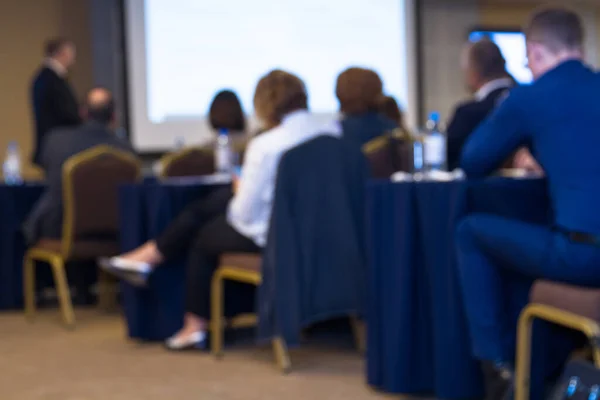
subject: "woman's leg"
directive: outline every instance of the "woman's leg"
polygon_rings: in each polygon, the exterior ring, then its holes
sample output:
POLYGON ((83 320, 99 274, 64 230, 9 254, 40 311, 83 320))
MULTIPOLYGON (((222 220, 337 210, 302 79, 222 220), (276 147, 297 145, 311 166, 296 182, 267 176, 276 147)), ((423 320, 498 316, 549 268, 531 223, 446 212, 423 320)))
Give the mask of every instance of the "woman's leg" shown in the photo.
POLYGON ((206 223, 198 232, 190 249, 187 263, 186 288, 186 313, 183 328, 168 341, 167 345, 174 349, 178 349, 180 344, 190 342, 186 339, 193 335, 198 338, 197 332, 202 332, 201 338, 205 338, 208 327, 210 304, 210 290, 212 277, 218 265, 219 255, 229 252, 240 252, 255 253, 260 252, 260 248, 250 239, 240 234, 229 225, 224 214, 206 223))
POLYGON ((166 229, 157 239, 147 242, 141 246, 121 256, 125 260, 144 263, 155 266, 161 263, 166 259, 174 257, 183 253, 190 247, 195 234, 202 226, 205 223, 216 216, 225 212, 232 195, 231 188, 224 188, 216 190, 206 197, 198 200, 188 205, 166 229))

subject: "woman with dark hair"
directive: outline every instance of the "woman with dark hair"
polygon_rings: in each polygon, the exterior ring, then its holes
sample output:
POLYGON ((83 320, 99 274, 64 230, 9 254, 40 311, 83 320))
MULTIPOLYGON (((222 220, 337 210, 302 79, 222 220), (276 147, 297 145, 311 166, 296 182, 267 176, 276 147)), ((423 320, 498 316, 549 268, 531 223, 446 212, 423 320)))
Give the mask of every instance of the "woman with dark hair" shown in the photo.
POLYGON ((248 138, 246 131, 246 121, 243 109, 240 101, 236 93, 230 90, 221 90, 216 94, 211 103, 209 110, 209 122, 216 135, 225 129, 228 133, 233 151, 238 154, 244 151, 248 138))
POLYGON ((336 86, 336 95, 340 104, 340 111, 344 114, 341 121, 344 137, 362 146, 371 140, 398 127, 398 122, 389 119, 381 113, 381 108, 385 98, 383 91, 383 84, 378 74, 372 70, 357 67, 353 67, 344 71, 338 76, 336 86))
POLYGON ((127 254, 107 260, 103 265, 106 270, 135 284, 145 284, 148 275, 165 260, 172 259, 184 253, 188 253, 186 284, 186 312, 182 329, 166 341, 167 348, 171 350, 206 347, 211 280, 221 254, 229 252, 248 253, 259 253, 265 245, 274 192, 276 172, 280 157, 289 149, 325 132, 340 135, 331 126, 329 130, 307 110, 307 95, 304 83, 297 77, 285 71, 275 70, 261 78, 257 85, 254 98, 255 114, 267 130, 249 142, 241 176, 233 196, 231 190, 222 190, 189 206, 170 225, 161 235, 127 254))
POLYGON ((240 102, 235 92, 228 90, 222 90, 216 94, 211 103, 209 111, 209 119, 211 127, 217 132, 223 129, 233 132, 244 132, 246 128, 245 116, 240 102))
POLYGON ((394 97, 390 96, 384 96, 383 100, 380 106, 380 111, 382 115, 392 121, 396 122, 400 128, 404 128, 404 114, 398 105, 398 104, 394 97))

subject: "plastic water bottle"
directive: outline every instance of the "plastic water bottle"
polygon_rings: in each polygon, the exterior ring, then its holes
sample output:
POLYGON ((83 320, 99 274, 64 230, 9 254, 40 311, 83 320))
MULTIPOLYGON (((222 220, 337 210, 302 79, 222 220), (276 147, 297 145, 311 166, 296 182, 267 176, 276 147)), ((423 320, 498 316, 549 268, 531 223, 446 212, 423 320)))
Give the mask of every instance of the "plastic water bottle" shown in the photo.
POLYGON ((416 137, 413 141, 413 173, 419 173, 423 172, 424 168, 424 145, 423 141, 421 137, 416 137))
POLYGON ((5 159, 3 165, 3 172, 4 180, 7 185, 17 185, 22 183, 21 168, 21 162, 18 144, 12 140, 8 145, 5 159))
POLYGON ((185 145, 185 141, 183 137, 179 136, 175 138, 175 150, 178 151, 184 149, 185 145))
POLYGON ((566 397, 569 398, 573 397, 577 390, 579 385, 579 378, 577 377, 571 377, 565 393, 566 397))
POLYGON ((440 116, 438 112, 432 112, 427 122, 424 138, 424 162, 426 171, 445 170, 446 166, 446 136, 441 132, 440 125, 440 116))
POLYGON ((593 385, 590 390, 589 397, 588 395, 588 400, 597 400, 600 392, 600 386, 596 385, 593 385))
POLYGON ((230 174, 232 173, 233 164, 232 163, 232 154, 229 136, 227 129, 221 129, 218 136, 215 147, 215 169, 217 173, 230 174))

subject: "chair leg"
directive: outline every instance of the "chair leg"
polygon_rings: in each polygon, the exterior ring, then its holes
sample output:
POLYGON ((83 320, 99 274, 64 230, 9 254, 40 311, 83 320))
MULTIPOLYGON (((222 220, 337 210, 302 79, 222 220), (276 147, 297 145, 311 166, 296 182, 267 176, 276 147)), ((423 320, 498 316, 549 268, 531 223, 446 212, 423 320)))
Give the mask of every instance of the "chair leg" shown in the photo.
POLYGON ((353 315, 350 319, 351 324, 356 347, 358 351, 362 354, 364 354, 366 350, 366 337, 365 326, 364 322, 357 317, 353 315))
POLYGON ((596 367, 596 368, 600 368, 600 348, 594 345, 593 346, 592 351, 594 363, 596 367))
POLYGON ((117 307, 117 296, 116 283, 109 274, 102 270, 98 270, 98 308, 103 311, 108 312, 115 310, 117 307))
POLYGON ((25 308, 25 315, 27 319, 31 321, 34 317, 36 312, 36 296, 35 285, 36 281, 35 266, 35 261, 26 253, 24 260, 24 266, 23 289, 25 308))
POLYGON ((272 342, 273 347, 273 351, 274 351, 277 364, 281 371, 285 374, 289 373, 291 369, 291 363, 289 355, 285 341, 280 337, 275 337, 272 342))
POLYGON ((223 278, 217 269, 212 279, 211 286, 211 319, 210 323, 211 327, 211 352, 217 359, 223 356, 223 331, 224 327, 223 316, 223 304, 224 300, 223 293, 223 278))
POLYGON ((58 293, 62 317, 65 324, 69 329, 73 329, 75 325, 75 318, 66 275, 65 266, 63 260, 59 258, 53 258, 50 263, 52 268, 55 283, 58 293))
POLYGON ((531 345, 532 325, 535 317, 528 308, 525 308, 521 314, 518 325, 517 339, 516 372, 515 400, 528 400, 530 391, 531 345))

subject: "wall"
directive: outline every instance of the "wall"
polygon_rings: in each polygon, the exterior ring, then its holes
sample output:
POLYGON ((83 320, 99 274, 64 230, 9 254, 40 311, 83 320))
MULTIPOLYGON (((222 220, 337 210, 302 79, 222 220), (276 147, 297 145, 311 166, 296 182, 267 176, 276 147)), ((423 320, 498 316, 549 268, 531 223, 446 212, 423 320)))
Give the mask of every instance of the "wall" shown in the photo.
MULTIPOLYGON (((4 155, 4 151, 9 141, 15 140, 19 142, 23 156, 28 160, 31 149, 33 130, 32 119, 29 101, 29 87, 32 76, 41 63, 43 54, 43 42, 51 36, 64 35, 73 39, 78 47, 78 63, 72 74, 72 79, 76 92, 81 96, 92 84, 92 69, 87 2, 82 0, 21 0, 2 2, 2 12, 0 16, 0 45, 2 61, 0 65, 0 119, 3 125, 0 131, 0 160, 4 155)), ((25 173, 26 177, 34 177, 37 173, 31 166, 25 165, 25 173)))
POLYGON ((434 110, 440 112, 443 120, 448 120, 451 116, 452 111, 458 101, 467 96, 460 67, 460 55, 468 36, 470 29, 479 24, 479 18, 477 0, 450 1, 446 0, 421 0, 420 17, 422 63, 421 67, 422 91, 422 113, 427 113, 434 110))
MULTIPOLYGON (((538 6, 534 1, 527 4, 482 4, 479 11, 481 25, 521 27, 527 22, 531 12, 538 6)), ((600 6, 595 6, 588 4, 580 4, 571 7, 578 12, 582 19, 586 30, 586 55, 590 63, 596 67, 600 67, 600 6)))

